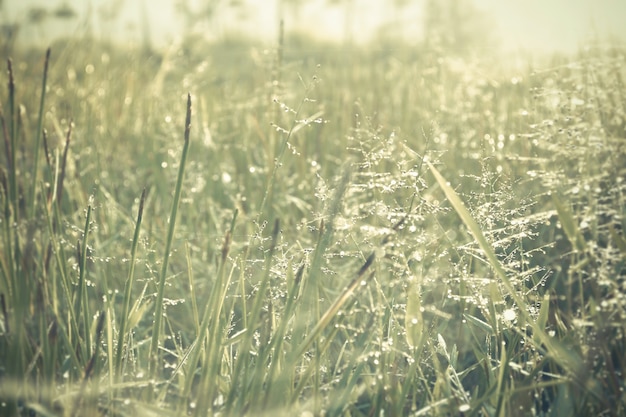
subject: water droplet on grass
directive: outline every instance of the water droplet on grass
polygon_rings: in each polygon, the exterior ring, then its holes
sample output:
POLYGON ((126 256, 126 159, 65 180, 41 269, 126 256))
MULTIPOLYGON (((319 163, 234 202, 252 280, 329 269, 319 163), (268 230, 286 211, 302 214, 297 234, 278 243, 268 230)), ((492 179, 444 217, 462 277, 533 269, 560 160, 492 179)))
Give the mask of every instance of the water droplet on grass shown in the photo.
POLYGON ((512 309, 508 309, 503 312, 502 317, 505 321, 510 322, 514 321, 515 320, 517 316, 515 311, 512 309))

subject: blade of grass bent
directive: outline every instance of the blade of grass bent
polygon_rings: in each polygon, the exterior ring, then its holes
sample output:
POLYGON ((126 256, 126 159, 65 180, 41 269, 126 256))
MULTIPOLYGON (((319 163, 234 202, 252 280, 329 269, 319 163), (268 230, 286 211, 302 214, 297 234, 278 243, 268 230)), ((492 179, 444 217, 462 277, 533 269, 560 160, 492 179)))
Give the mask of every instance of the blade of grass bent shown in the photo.
MULTIPOLYGON (((453 207, 463 222, 468 228, 483 251, 493 269, 498 277, 502 279, 509 292, 514 293, 514 289, 510 282, 506 273, 490 245, 484 236, 480 228, 456 193, 439 172, 428 160, 426 162, 438 183, 442 188, 446 197, 453 207)), ((522 301, 518 299, 515 302, 522 301)))
MULTIPOLYGON (((457 194, 435 167, 428 160, 426 162, 437 182, 441 187, 448 200, 463 222, 466 225, 485 254, 491 266, 514 302, 518 307, 519 312, 525 322, 529 324, 532 328, 533 332, 551 355, 555 361, 581 379, 584 375, 584 370, 582 366, 582 360, 573 352, 557 341, 548 336, 545 331, 538 326, 536 321, 532 319, 525 306, 526 304, 518 294, 492 248, 484 236, 480 228, 467 209, 457 194)), ((541 345, 536 342, 536 348, 543 349, 541 345)), ((531 338, 531 342, 535 343, 531 338)))
POLYGON ((171 249, 180 199, 187 155, 189 150, 191 117, 191 95, 187 94, 187 106, 184 135, 184 142, 175 191, 174 198, 169 219, 169 226, 158 285, 157 296, 155 303, 154 319, 151 340, 149 361, 151 374, 155 375, 157 370, 159 341, 161 336, 161 326, 163 310, 164 291, 171 249))
POLYGON ((300 346, 296 351, 296 357, 302 356, 324 328, 326 328, 342 307, 348 300, 362 282, 362 279, 364 275, 373 263, 376 257, 376 252, 374 251, 369 256, 366 261, 360 269, 355 277, 323 315, 300 346))

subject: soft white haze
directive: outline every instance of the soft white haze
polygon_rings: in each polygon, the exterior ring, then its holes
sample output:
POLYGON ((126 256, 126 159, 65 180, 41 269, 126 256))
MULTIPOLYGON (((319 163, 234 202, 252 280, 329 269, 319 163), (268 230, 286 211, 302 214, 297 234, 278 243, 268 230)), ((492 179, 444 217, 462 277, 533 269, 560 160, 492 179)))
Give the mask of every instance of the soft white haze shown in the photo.
MULTIPOLYGON (((328 6, 329 0, 312 0, 303 2, 298 11, 276 0, 242 0, 244 6, 236 11, 226 7, 213 22, 195 26, 208 35, 217 36, 235 30, 245 32, 261 39, 274 40, 280 17, 284 17, 288 31, 295 28, 325 39, 351 40, 358 42, 365 41, 380 30, 393 30, 408 37, 420 37, 423 0, 416 0, 400 11, 388 5, 393 3, 387 0, 356 0, 340 1, 340 6, 328 6)), ((488 16, 490 25, 487 30, 495 31, 503 49, 548 52, 557 50, 568 52, 576 50, 581 43, 593 36, 626 38, 626 0, 473 0, 474 5, 488 16)), ((21 24, 19 41, 46 43, 56 36, 80 35, 91 29, 98 36, 125 42, 142 42, 147 32, 153 44, 164 45, 176 38, 188 21, 174 8, 175 0, 48 0, 4 0, 0 23, 25 22, 30 8, 37 6, 52 10, 62 4, 70 5, 77 13, 77 19, 61 21, 49 18, 39 24, 21 24), (119 12, 114 18, 102 19, 106 12, 113 14, 119 12)), ((188 0, 188 4, 197 9, 202 0, 188 0)))

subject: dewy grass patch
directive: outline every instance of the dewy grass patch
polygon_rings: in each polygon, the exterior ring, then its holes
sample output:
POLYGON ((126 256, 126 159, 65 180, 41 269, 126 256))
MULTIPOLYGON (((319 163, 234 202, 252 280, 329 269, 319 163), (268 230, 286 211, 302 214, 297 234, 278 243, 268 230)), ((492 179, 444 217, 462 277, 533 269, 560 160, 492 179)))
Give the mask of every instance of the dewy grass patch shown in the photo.
POLYGON ((0 89, 2 130, 0 292, 0 413, 4 415, 436 415, 623 415, 625 407, 623 392, 626 239, 624 235, 624 48, 590 48, 543 71, 501 71, 488 60, 465 59, 435 48, 380 44, 348 51, 336 45, 316 44, 305 50, 285 35, 274 49, 232 38, 227 45, 187 41, 163 55, 76 42, 54 44, 49 52, 15 51, 0 89))

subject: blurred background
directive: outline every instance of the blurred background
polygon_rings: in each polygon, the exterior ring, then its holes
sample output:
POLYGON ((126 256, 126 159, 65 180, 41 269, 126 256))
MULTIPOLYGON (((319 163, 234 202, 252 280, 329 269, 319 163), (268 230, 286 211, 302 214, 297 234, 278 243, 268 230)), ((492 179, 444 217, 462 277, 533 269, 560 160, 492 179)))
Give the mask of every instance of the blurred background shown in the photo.
POLYGON ((626 0, 535 0, 515 1, 489 0, 6 0, 0 0, 0 22, 3 38, 22 44, 46 45, 59 37, 94 36, 100 39, 128 43, 138 43, 158 48, 167 45, 178 37, 194 33, 212 39, 234 34, 243 34, 258 39, 275 41, 280 19, 284 20, 287 32, 298 32, 323 40, 363 43, 374 38, 391 37, 422 41, 426 36, 433 37, 475 36, 479 40, 472 47, 537 53, 574 52, 582 43, 597 39, 625 39, 626 0), (428 28, 448 26, 448 33, 435 33, 428 28), (456 28, 457 34, 449 33, 449 28, 456 28), (447 25, 441 25, 441 20, 447 20, 447 25))

